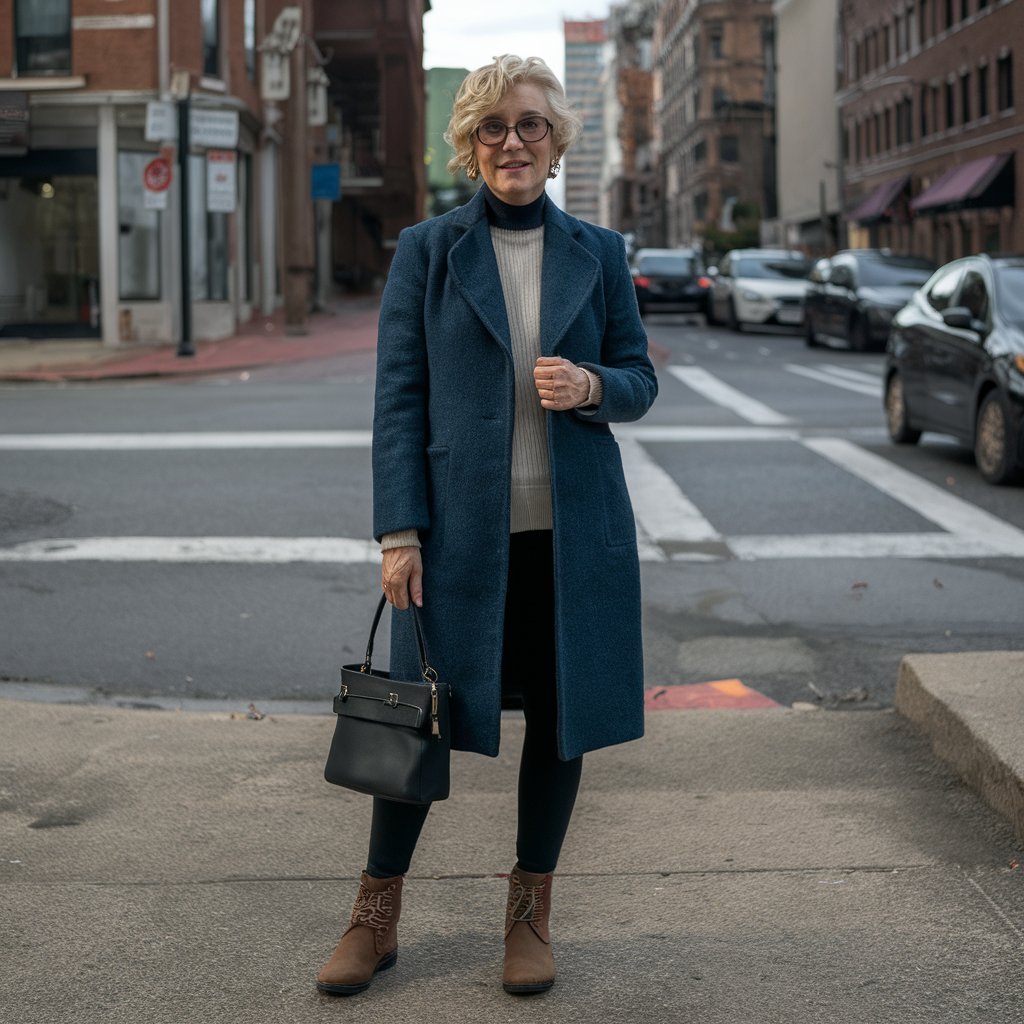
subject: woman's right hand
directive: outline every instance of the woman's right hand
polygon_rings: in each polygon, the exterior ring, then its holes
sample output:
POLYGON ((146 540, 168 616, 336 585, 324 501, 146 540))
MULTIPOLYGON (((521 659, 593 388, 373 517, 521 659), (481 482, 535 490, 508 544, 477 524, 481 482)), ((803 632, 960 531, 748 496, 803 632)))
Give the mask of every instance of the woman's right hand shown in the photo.
POLYGON ((417 546, 403 546, 385 550, 382 554, 382 588, 387 599, 396 609, 403 610, 409 607, 410 598, 417 607, 422 607, 422 578, 423 574, 421 552, 417 546))

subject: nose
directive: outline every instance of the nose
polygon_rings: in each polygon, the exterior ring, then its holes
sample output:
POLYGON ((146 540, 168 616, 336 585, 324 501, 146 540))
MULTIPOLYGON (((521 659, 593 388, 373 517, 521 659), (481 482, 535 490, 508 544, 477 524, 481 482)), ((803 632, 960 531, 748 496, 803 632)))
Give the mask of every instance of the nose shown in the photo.
POLYGON ((515 128, 509 128, 503 147, 504 150, 517 150, 523 148, 524 144, 520 138, 515 128))

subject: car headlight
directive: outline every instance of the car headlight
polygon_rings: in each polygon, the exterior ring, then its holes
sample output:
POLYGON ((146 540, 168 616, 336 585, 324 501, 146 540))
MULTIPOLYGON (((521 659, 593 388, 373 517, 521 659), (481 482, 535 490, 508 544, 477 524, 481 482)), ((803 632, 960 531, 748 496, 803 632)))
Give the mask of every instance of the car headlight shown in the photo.
POLYGON ((741 292, 741 296, 745 301, 752 302, 763 302, 767 301, 766 297, 755 291, 747 289, 741 292))

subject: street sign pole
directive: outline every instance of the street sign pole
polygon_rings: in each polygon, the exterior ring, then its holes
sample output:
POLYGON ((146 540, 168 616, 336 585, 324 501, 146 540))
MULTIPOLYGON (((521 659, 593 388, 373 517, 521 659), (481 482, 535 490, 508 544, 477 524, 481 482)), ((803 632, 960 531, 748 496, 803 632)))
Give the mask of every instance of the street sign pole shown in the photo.
POLYGON ((181 334, 177 353, 178 357, 190 357, 195 355, 192 333, 191 265, 189 182, 190 131, 190 98, 187 94, 178 99, 178 140, 181 259, 181 334))

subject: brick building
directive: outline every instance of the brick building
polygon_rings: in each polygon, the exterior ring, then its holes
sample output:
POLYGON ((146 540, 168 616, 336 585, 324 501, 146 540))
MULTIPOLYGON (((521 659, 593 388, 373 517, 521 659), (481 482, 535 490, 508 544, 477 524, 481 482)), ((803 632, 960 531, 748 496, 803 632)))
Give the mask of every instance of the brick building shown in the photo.
MULTIPOLYGON (((271 312, 296 281, 303 296, 314 259, 309 163, 333 159, 330 149, 340 136, 338 112, 330 111, 328 130, 306 131, 305 73, 316 74, 314 49, 306 44, 318 22, 329 33, 344 30, 359 5, 313 0, 125 0, 0 0, 0 337, 99 335, 107 342, 178 339, 188 317, 195 339, 229 335, 256 311, 271 312), (267 100, 261 47, 285 5, 302 13, 293 47, 291 99, 267 100), (178 113, 184 106, 192 115, 186 177, 176 160, 178 113), (183 279, 182 238, 187 239, 189 275, 183 279), (181 203, 183 180, 188 182, 188 203, 181 203), (182 300, 186 280, 193 301, 182 300)), ((339 242, 340 259, 365 258, 371 277, 380 274, 399 227, 422 217, 422 15, 426 0, 388 0, 392 17, 384 24, 359 22, 352 33, 380 51, 364 68, 371 92, 393 91, 377 108, 401 112, 382 133, 366 128, 381 180, 381 204, 357 215, 376 244, 354 255, 339 242)), ((341 39, 332 44, 338 63, 347 52, 341 39)), ((353 123, 342 109, 341 128, 353 123)))
POLYGON ((696 243, 733 227, 733 213, 742 210, 755 221, 776 216, 774 136, 774 26, 771 0, 663 0, 655 30, 657 112, 666 242, 671 246, 696 243))
POLYGON ((840 5, 840 30, 844 66, 839 100, 843 136, 843 199, 849 244, 886 246, 944 261, 978 251, 1024 251, 1024 221, 1016 205, 1024 187, 1024 0, 860 0, 840 5))
POLYGON ((628 0, 612 7, 608 17, 609 56, 605 72, 605 131, 606 153, 602 171, 601 222, 630 236, 637 247, 657 245, 659 241, 658 195, 654 148, 653 29, 659 0, 628 0))

